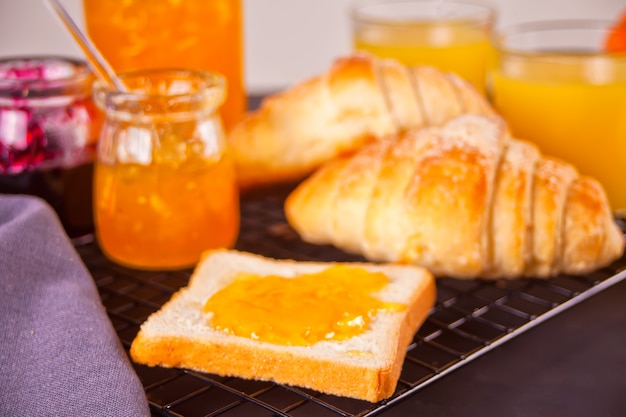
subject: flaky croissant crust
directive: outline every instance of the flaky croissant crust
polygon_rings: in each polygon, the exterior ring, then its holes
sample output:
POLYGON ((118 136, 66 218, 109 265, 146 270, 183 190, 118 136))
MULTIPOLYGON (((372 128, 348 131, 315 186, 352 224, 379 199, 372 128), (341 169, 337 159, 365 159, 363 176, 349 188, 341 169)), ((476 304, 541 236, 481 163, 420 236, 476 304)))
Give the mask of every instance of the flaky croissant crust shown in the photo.
POLYGON ((596 180, 579 174, 574 167, 560 160, 544 156, 532 143, 511 138, 503 121, 499 118, 465 115, 454 119, 443 126, 420 129, 366 146, 352 156, 339 158, 324 165, 295 189, 285 201, 285 213, 290 224, 306 241, 322 244, 332 244, 344 250, 362 255, 371 260, 418 264, 427 268, 436 275, 463 278, 549 277, 559 273, 584 274, 606 265, 623 254, 625 237, 615 223, 603 188, 596 180))
POLYGON ((445 73, 428 66, 406 67, 393 60, 383 60, 364 53, 338 58, 327 72, 265 99, 258 110, 250 114, 229 133, 228 140, 236 165, 241 188, 299 180, 327 161, 352 152, 364 145, 382 137, 432 125, 439 125, 461 114, 493 115, 494 111, 485 98, 467 82, 450 73, 445 73))

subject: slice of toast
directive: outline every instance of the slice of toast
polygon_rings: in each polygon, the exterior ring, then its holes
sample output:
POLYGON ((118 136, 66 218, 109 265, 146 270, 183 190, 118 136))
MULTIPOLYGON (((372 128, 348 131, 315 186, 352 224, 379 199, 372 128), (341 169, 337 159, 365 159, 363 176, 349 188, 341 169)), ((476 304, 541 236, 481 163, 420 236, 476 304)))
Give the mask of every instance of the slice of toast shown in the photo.
MULTIPOLYGON (((242 272, 262 276, 277 275, 295 279, 300 275, 319 272, 335 264, 331 263, 277 260, 234 250, 208 251, 196 268, 187 287, 181 289, 158 311, 151 315, 142 326, 131 347, 131 358, 138 363, 153 366, 180 367, 214 374, 269 381, 308 388, 325 393, 376 402, 392 395, 396 387, 408 346, 417 330, 434 304, 436 290, 433 276, 422 267, 386 264, 352 263, 348 265, 384 273, 389 279, 389 284, 373 295, 384 302, 404 304, 407 308, 378 312, 364 332, 342 341, 325 340, 306 346, 292 346, 269 343, 230 334, 212 327, 208 314, 204 312, 205 303, 214 293, 228 285, 242 272)), ((360 283, 355 279, 354 287, 360 283)))

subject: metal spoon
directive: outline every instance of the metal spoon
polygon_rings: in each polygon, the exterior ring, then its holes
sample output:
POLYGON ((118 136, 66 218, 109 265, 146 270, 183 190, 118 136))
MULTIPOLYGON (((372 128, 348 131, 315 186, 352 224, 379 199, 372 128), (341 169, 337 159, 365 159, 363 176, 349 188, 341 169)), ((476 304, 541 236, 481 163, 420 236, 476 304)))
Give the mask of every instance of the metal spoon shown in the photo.
POLYGON ((92 69, 101 80, 112 88, 122 92, 128 92, 127 88, 117 76, 108 62, 94 44, 85 32, 78 26, 66 7, 60 0, 46 0, 47 6, 59 17, 61 21, 84 52, 92 69))

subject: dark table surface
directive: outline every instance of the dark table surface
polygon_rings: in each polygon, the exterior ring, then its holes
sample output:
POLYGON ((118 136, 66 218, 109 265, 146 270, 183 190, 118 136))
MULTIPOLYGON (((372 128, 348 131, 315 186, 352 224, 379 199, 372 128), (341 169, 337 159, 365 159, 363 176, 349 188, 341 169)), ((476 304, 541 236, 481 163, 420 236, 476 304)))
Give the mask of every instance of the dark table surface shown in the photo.
POLYGON ((386 416, 404 416, 409 415, 454 417, 489 416, 592 416, 617 417, 626 415, 626 281, 622 281, 533 328, 427 386, 381 415, 386 416))

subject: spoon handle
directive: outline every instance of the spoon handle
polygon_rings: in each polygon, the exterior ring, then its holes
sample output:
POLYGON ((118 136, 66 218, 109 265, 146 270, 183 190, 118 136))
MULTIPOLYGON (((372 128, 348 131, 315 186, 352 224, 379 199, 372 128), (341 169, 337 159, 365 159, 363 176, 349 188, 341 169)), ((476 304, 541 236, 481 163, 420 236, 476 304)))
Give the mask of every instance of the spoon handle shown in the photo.
POLYGON ((108 62, 96 47, 86 33, 81 30, 63 3, 59 0, 46 0, 47 3, 57 15, 86 55, 88 62, 98 77, 108 85, 113 87, 119 91, 124 92, 128 90, 117 76, 108 62))

